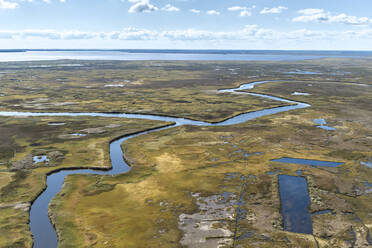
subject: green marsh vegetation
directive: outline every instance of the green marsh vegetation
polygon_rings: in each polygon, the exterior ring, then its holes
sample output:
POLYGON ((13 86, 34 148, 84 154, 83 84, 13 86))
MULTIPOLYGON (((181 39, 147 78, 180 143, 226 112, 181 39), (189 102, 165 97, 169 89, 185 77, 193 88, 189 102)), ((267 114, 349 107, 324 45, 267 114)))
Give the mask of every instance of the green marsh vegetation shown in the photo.
POLYGON ((147 129, 164 125, 164 122, 140 120, 132 120, 113 118, 109 119, 99 118, 60 118, 55 117, 39 118, 34 117, 22 118, 10 118, 0 117, 0 124, 1 155, 0 176, 0 233, 5 235, 0 235, 0 247, 31 247, 32 241, 28 223, 30 203, 38 196, 45 187, 46 175, 54 171, 64 168, 92 168, 109 169, 111 165, 109 160, 109 142, 119 136, 147 129), (49 162, 33 163, 33 156, 45 155, 49 158, 49 162), (50 123, 61 123, 66 123, 62 126, 51 126, 50 123), (87 136, 73 136, 72 133, 83 133, 87 136))
POLYGON ((1 63, 0 69, 5 71, 1 78, 2 86, 0 92, 5 95, 0 100, 2 110, 57 112, 110 112, 141 113, 165 115, 215 122, 231 117, 240 113, 271 107, 284 105, 275 101, 263 100, 257 97, 235 96, 227 94, 222 97, 217 94, 217 89, 234 86, 240 79, 242 84, 250 80, 243 75, 255 71, 255 68, 246 67, 243 74, 234 74, 243 70, 239 64, 229 64, 194 62, 157 62, 143 61, 139 62, 101 61, 97 62, 77 61, 73 63, 68 61, 43 61, 45 62, 19 63, 1 63), (80 66, 62 66, 68 64, 74 64, 80 66))
MULTIPOLYGON (((217 93, 216 89, 234 87, 248 81, 275 80, 281 81, 258 86, 253 91, 309 103, 313 107, 270 116, 228 127, 203 127, 185 126, 173 128, 134 138, 121 145, 132 168, 129 173, 116 176, 74 175, 68 177, 62 190, 52 202, 50 212, 60 237, 60 247, 168 247, 195 246, 195 234, 202 240, 200 247, 232 247, 367 247, 367 233, 372 231, 371 195, 363 182, 370 182, 372 170, 359 164, 371 158, 372 134, 372 62, 364 60, 323 59, 297 62, 101 62, 73 61, 18 63, 4 63, 1 69, 7 71, 1 78, 0 101, 3 110, 31 111, 98 112, 125 112, 162 114, 211 121, 218 121, 243 112, 282 105, 276 102, 253 97, 217 93), (313 215, 314 236, 283 232, 277 181, 277 173, 296 175, 299 169, 307 180, 311 201, 310 212, 329 209, 336 214, 313 215), (282 156, 346 162, 338 168, 315 168, 289 164, 281 164, 269 161, 282 156), (337 131, 328 131, 317 128, 314 122, 315 118, 323 118, 337 131), (318 74, 286 73, 296 71, 312 71, 318 74), (82 66, 60 66, 60 64, 81 64, 82 66), (311 95, 293 95, 294 91, 311 95), (40 67, 47 64, 53 67, 40 67)), ((30 203, 45 185, 45 175, 56 168, 81 167, 108 167, 108 143, 112 138, 165 123, 135 120, 90 118, 1 118, 1 161, 0 186, 1 190, 0 227, 12 235, 0 237, 1 244, 14 247, 31 246, 31 237, 27 226, 28 213, 20 203, 30 203), (29 156, 48 154, 59 151, 49 164, 28 165, 29 156), (70 137, 70 133, 80 133, 89 128, 95 128, 96 132, 85 137, 70 137), (65 122, 64 126, 47 126, 51 122, 65 122), (96 131, 104 128, 103 134, 96 131)))

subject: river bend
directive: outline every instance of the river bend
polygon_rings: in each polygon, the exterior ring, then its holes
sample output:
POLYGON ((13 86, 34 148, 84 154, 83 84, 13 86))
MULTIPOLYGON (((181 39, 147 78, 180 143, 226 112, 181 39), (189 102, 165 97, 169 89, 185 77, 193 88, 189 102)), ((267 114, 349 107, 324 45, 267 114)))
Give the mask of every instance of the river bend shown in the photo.
POLYGON ((0 116, 13 117, 21 116, 26 117, 58 116, 75 117, 83 116, 98 117, 140 119, 155 120, 175 123, 174 125, 141 132, 114 140, 110 144, 110 157, 112 165, 111 169, 107 171, 103 171, 91 169, 82 169, 78 170, 64 169, 53 173, 47 176, 47 184, 46 188, 32 204, 30 212, 30 228, 33 235, 34 243, 34 248, 56 248, 58 245, 58 238, 54 227, 49 218, 48 211, 49 204, 53 197, 61 190, 66 176, 74 174, 114 175, 129 172, 130 166, 125 162, 121 146, 121 144, 127 140, 137 136, 181 125, 210 126, 225 126, 243 123, 253 119, 261 117, 297 109, 308 108, 309 104, 304 103, 267 95, 254 93, 242 92, 242 90, 252 89, 257 85, 276 81, 260 81, 256 82, 243 84, 236 88, 219 90, 220 93, 245 94, 287 103, 292 105, 270 108, 238 115, 218 123, 210 123, 182 118, 154 115, 136 114, 97 113, 47 113, 25 112, 0 112, 0 116))

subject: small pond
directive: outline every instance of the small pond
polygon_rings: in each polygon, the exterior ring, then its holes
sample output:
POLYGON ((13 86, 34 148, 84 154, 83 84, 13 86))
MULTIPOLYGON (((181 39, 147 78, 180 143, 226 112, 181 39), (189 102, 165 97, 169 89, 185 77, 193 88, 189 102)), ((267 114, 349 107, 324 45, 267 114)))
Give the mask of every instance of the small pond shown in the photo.
POLYGON ((285 74, 292 74, 307 75, 314 75, 323 74, 319 72, 310 71, 296 70, 294 71, 285 72, 285 74))
POLYGON ((115 87, 124 87, 124 85, 122 84, 107 84, 103 86, 106 88, 115 87))
POLYGON ((304 159, 296 158, 282 157, 282 158, 270 160, 273 162, 289 163, 294 164, 306 165, 311 166, 330 167, 337 167, 343 164, 342 162, 338 162, 324 161, 318 160, 304 159))
POLYGON ((311 95, 311 94, 304 92, 298 92, 296 91, 294 92, 290 95, 299 96, 307 96, 311 95))
POLYGON ((70 135, 75 136, 84 137, 88 135, 80 133, 79 133, 73 133, 70 135))
POLYGON ((48 125, 51 126, 62 126, 66 124, 65 122, 49 122, 48 125))
POLYGON ((279 189, 281 204, 281 208, 283 220, 284 230, 297 233, 312 234, 312 222, 310 213, 308 208, 310 204, 310 199, 308 191, 308 187, 306 179, 302 177, 294 176, 282 175, 278 175, 279 183, 279 189))
POLYGON ((360 162, 361 165, 369 168, 372 168, 372 157, 371 160, 365 162, 363 161, 360 162))
POLYGON ((40 155, 36 156, 33 156, 33 162, 34 164, 46 162, 47 164, 49 161, 48 157, 45 155, 40 155))
POLYGON ((335 128, 327 126, 324 126, 320 125, 322 126, 316 126, 319 128, 329 131, 334 131, 338 129, 335 128))
POLYGON ((336 129, 336 128, 328 126, 327 127, 327 123, 325 119, 314 119, 314 123, 318 125, 317 128, 319 128, 329 131, 335 131, 336 129))

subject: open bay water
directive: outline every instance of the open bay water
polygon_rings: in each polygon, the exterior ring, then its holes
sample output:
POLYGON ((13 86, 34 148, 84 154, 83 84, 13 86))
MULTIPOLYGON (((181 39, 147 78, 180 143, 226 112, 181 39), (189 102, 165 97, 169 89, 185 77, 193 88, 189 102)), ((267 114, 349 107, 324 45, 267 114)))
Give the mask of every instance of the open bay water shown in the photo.
POLYGON ((172 50, 150 49, 125 49, 103 50, 92 49, 88 50, 80 50, 76 49, 66 50, 61 49, 53 50, 31 49, 16 49, 12 50, 0 50, 0 62, 31 61, 60 60, 64 59, 81 60, 170 60, 197 60, 212 61, 216 60, 225 61, 290 61, 336 57, 345 58, 368 58, 372 59, 372 51, 317 51, 263 50, 172 50))

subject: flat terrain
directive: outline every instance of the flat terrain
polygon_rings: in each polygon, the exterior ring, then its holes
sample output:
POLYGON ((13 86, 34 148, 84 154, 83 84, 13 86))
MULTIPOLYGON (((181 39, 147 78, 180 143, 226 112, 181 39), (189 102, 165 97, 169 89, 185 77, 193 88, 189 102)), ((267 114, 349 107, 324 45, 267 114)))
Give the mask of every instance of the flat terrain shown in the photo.
MULTIPOLYGON (((4 110, 55 112, 117 112, 150 113, 185 117, 213 122, 222 120, 240 113, 281 105, 281 103, 243 95, 218 94, 216 89, 234 87, 244 82, 267 80, 279 81, 257 86, 253 91, 309 103, 311 107, 265 117, 230 127, 205 127, 181 126, 133 138, 121 146, 132 168, 129 173, 112 177, 107 176, 74 175, 68 177, 62 190, 52 202, 50 210, 60 238, 60 247, 320 247, 367 247, 371 245, 372 219, 372 169, 364 165, 372 156, 372 60, 323 59, 298 62, 102 62, 68 61, 1 64, 0 84, 0 106, 4 110), (284 232, 278 186, 278 174, 299 175, 307 179, 311 203, 309 211, 332 210, 328 214, 312 215, 314 236, 284 232), (335 168, 324 168, 269 162, 279 157, 289 157, 344 162, 342 166, 335 168), (337 130, 329 131, 316 127, 314 119, 326 119, 327 125, 337 130)), ((28 205, 45 186, 45 174, 57 169, 72 167, 109 167, 108 144, 115 137, 168 123, 138 120, 91 118, 0 118, 1 146, 0 201, 0 234, 0 247, 30 247, 32 242, 28 227, 28 205), (47 163, 32 164, 32 156, 47 155, 52 159, 47 163), (57 122, 67 123, 62 126, 49 126, 57 122), (88 136, 73 136, 82 133, 88 136)))
POLYGON ((223 97, 217 94, 217 89, 234 86, 238 83, 243 83, 256 80, 245 76, 253 72, 256 68, 241 68, 240 64, 231 64, 192 62, 122 62, 118 61, 112 62, 102 61, 98 62, 74 61, 44 62, 16 63, 4 63, 0 64, 1 75, 0 102, 0 110, 30 111, 37 112, 105 112, 146 113, 182 117, 213 122, 220 121, 243 112, 252 111, 264 108, 284 105, 275 101, 265 100, 252 96, 234 96, 227 94, 223 97))
POLYGON ((0 117, 1 146, 0 187, 0 247, 31 247, 32 241, 28 223, 30 203, 36 198, 45 187, 46 175, 54 171, 64 168, 95 168, 110 169, 109 142, 119 136, 155 127, 164 125, 164 122, 141 120, 133 120, 113 118, 109 120, 102 118, 19 118, 8 118, 0 117), (50 161, 35 163, 32 158, 45 155, 50 161), (65 125, 61 126, 49 124, 65 122, 65 125), (72 134, 83 134, 87 136, 77 136, 72 134))

